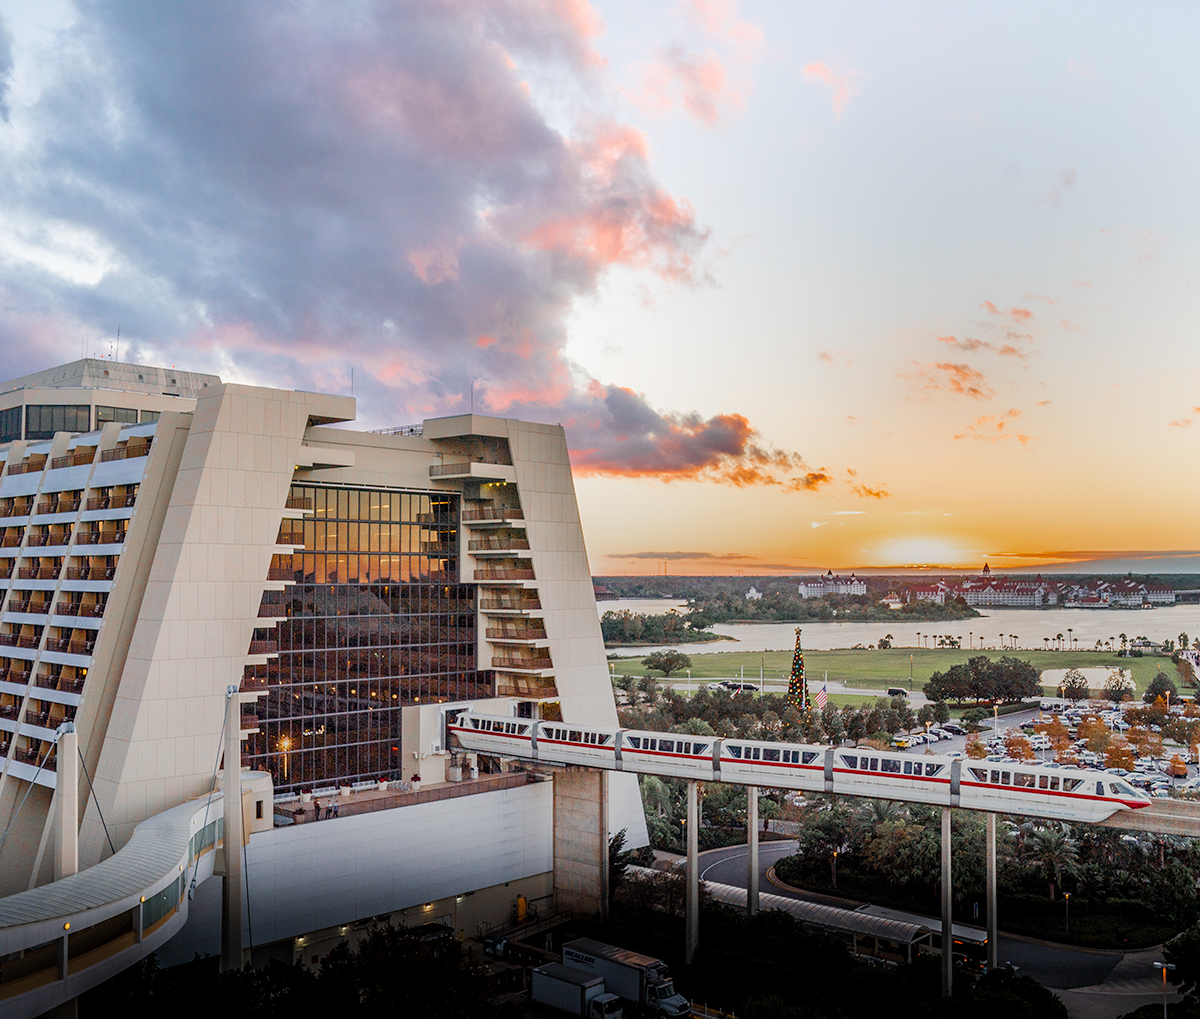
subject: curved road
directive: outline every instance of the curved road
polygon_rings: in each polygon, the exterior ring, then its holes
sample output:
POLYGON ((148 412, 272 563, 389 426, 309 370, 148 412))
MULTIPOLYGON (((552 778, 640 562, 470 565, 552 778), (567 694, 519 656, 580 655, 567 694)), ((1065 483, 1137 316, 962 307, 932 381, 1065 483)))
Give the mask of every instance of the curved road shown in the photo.
MULTIPOLYGON (((1001 965, 1010 962, 1024 975, 1030 975, 1046 986, 1062 989, 1089 987, 1103 983, 1126 956, 1122 951, 1103 951, 1073 948, 1006 935, 1000 933, 998 957, 1001 965)), ((773 884, 767 879, 767 872, 778 860, 794 851, 796 842, 788 840, 759 842, 760 891, 852 909, 862 905, 861 901, 836 898, 816 893, 803 892, 773 884)), ((743 888, 747 886, 747 846, 737 846, 707 851, 700 856, 700 879, 743 888)))

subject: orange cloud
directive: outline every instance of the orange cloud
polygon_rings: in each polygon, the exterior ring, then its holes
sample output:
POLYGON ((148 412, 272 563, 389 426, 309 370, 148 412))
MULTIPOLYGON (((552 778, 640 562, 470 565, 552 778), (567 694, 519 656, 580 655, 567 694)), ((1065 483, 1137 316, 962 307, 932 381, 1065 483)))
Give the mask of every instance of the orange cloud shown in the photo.
POLYGON ((986 310, 989 314, 1007 317, 1016 322, 1024 323, 1033 320, 1035 316, 1029 309, 1012 306, 1006 310, 1000 308, 991 301, 984 301, 979 308, 986 310))
POLYGON ((834 358, 828 351, 821 351, 818 355, 818 359, 824 363, 830 364, 834 363, 834 358))
POLYGON ((882 487, 873 489, 863 484, 851 485, 851 490, 854 494, 864 498, 869 498, 880 499, 889 498, 891 494, 882 487))
MULTIPOLYGON (((1169 426, 1183 428, 1190 427, 1194 419, 1192 416, 1187 416, 1169 422, 1169 426)), ((1194 415, 1200 414, 1200 406, 1192 408, 1188 415, 1194 415)))
POLYGON ((920 367, 919 371, 912 375, 900 376, 915 379, 921 383, 924 390, 943 390, 977 399, 988 399, 995 395, 994 391, 986 385, 984 374, 964 363, 939 362, 920 367))
POLYGON ((993 442, 1016 438, 1022 445, 1026 445, 1034 437, 1024 433, 1014 432, 1009 428, 1010 424, 1022 414, 1021 410, 1013 408, 1002 415, 983 415, 965 427, 964 431, 954 436, 957 441, 966 438, 993 442))
POLYGON ((832 106, 835 117, 839 120, 852 95, 851 82, 857 71, 851 70, 840 76, 824 62, 816 61, 808 64, 803 68, 802 73, 805 80, 812 83, 817 83, 826 87, 832 92, 832 106))
POLYGON ((1028 359, 1029 353, 1009 344, 998 346, 990 342, 968 337, 960 338, 952 336, 938 336, 937 340, 954 348, 968 353, 983 350, 993 352, 1000 356, 1021 359, 1028 359))
POLYGON ((1080 333, 1085 331, 1085 327, 1078 323, 1073 322, 1067 319, 1062 319, 1061 322, 1062 327, 1068 331, 1080 333))

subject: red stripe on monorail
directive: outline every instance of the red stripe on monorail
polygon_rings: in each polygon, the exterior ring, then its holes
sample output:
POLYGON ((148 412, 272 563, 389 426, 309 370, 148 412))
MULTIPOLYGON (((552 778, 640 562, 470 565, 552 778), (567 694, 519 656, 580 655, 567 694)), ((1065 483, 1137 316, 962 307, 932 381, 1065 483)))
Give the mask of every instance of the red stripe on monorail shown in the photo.
MULTIPOLYGON (((1120 803, 1132 809, 1150 806, 1150 800, 1129 801, 1118 797, 1100 795, 1069 791, 1045 789, 1008 785, 962 781, 960 786, 989 790, 1008 791, 1017 792, 1023 795, 1028 794, 1046 795, 1076 799, 1081 798, 1108 803, 1120 803)), ((1083 782, 1098 781, 1093 779, 1084 779, 1083 782)))

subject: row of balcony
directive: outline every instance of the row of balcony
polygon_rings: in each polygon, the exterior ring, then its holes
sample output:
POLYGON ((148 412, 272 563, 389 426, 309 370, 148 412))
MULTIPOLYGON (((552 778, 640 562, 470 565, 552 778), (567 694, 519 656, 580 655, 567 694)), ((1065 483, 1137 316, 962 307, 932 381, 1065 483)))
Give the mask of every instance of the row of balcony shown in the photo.
POLYGON ((546 632, 543 627, 509 628, 486 627, 485 632, 485 638, 494 641, 510 641, 543 640, 548 638, 546 632))
POLYGON ((513 520, 523 520, 523 510, 516 508, 488 506, 474 509, 462 509, 461 520, 468 523, 513 520))
MULTIPOLYGON (((71 678, 44 673, 38 673, 35 678, 35 685, 39 688, 54 690, 69 693, 78 694, 82 692, 85 680, 83 677, 71 678)), ((30 677, 30 670, 0 669, 0 681, 20 685, 27 685, 30 677)))
MULTIPOLYGON (((148 455, 152 444, 150 441, 134 442, 103 451, 100 458, 102 463, 148 455)), ((92 464, 96 456, 94 447, 63 456, 49 460, 50 470, 92 464)), ((42 454, 36 454, 24 462, 9 465, 6 472, 10 475, 15 475, 40 471, 45 468, 48 457, 42 454)))
POLYGON ((491 551, 518 551, 531 549, 528 537, 506 536, 504 537, 489 537, 477 539, 473 539, 468 542, 468 551, 472 552, 491 551))
MULTIPOLYGON (((127 532, 123 530, 79 530, 74 535, 75 545, 124 544, 127 532)), ((64 547, 72 543, 72 533, 68 531, 48 533, 34 533, 26 536, 25 548, 64 547)), ((9 548, 21 547, 22 535, 18 533, 5 535, 0 540, 0 547, 9 548)))

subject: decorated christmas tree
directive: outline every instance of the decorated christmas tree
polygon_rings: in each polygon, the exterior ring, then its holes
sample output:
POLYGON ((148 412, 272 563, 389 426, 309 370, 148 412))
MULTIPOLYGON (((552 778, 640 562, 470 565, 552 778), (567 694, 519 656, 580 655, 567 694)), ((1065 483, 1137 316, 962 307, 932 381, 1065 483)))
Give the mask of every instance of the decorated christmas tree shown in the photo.
POLYGON ((801 628, 796 628, 796 642, 788 689, 786 697, 787 702, 804 712, 808 712, 811 708, 805 675, 801 639, 801 628))

